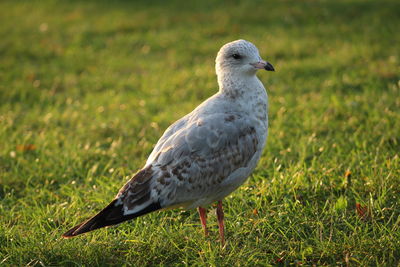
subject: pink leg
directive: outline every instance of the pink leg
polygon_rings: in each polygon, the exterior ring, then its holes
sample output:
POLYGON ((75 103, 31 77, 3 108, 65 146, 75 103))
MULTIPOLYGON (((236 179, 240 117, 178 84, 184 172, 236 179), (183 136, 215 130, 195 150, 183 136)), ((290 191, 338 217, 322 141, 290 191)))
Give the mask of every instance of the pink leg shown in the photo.
POLYGON ((222 247, 225 243, 224 234, 224 216, 222 204, 222 201, 218 201, 217 208, 216 210, 219 227, 219 233, 222 247))
POLYGON ((205 236, 208 236, 208 232, 207 228, 206 223, 207 218, 206 209, 201 207, 198 207, 198 211, 199 213, 202 226, 203 230, 204 230, 205 236))

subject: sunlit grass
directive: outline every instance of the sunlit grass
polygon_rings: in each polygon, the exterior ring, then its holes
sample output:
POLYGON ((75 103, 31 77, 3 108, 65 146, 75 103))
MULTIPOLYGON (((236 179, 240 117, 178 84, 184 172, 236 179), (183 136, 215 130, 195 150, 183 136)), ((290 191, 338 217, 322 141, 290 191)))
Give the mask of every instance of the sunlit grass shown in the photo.
POLYGON ((275 264, 340 265, 350 264, 395 266, 400 260, 400 208, 399 204, 400 184, 400 77, 399 52, 400 4, 396 1, 226 1, 198 1, 191 3, 154 1, 148 6, 146 1, 49 1, 1 1, 0 9, 0 265, 122 265, 257 265, 275 264), (270 130, 266 150, 256 170, 247 183, 226 199, 227 247, 220 249, 214 212, 211 208, 209 215, 211 236, 204 239, 196 212, 177 210, 151 214, 115 228, 104 229, 67 241, 60 237, 64 231, 93 214, 109 202, 131 174, 142 167, 154 144, 168 125, 190 111, 217 90, 213 59, 221 45, 239 38, 248 39, 257 45, 263 58, 273 63, 277 72, 258 74, 268 89, 270 100, 270 130), (356 202, 367 211, 364 218, 356 209, 356 202))

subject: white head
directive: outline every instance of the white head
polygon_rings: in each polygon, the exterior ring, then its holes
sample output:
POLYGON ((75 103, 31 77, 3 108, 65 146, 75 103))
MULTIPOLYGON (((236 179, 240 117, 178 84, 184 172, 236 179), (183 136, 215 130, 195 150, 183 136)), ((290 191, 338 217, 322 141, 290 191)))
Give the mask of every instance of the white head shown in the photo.
POLYGON ((258 49, 252 43, 245 40, 238 40, 225 44, 219 51, 216 60, 216 72, 218 76, 225 74, 246 75, 255 75, 258 69, 264 69, 270 71, 274 71, 273 66, 269 63, 261 59, 258 49))

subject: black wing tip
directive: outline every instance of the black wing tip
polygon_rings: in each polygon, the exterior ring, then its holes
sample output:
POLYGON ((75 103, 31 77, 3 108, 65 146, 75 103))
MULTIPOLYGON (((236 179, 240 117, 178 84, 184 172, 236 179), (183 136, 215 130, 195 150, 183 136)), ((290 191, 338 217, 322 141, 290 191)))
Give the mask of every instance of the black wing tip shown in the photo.
POLYGON ((61 237, 68 239, 100 228, 118 224, 123 222, 146 214, 158 210, 162 208, 158 201, 157 203, 152 203, 145 208, 138 212, 133 214, 127 215, 123 215, 123 204, 116 205, 117 199, 115 199, 105 208, 97 214, 88 220, 82 223, 77 225, 66 232, 61 237))
POLYGON ((68 239, 76 236, 79 234, 74 234, 74 232, 83 224, 80 224, 76 226, 66 232, 61 236, 66 239, 68 239))
POLYGON ((122 217, 123 215, 122 205, 115 205, 117 200, 113 200, 110 204, 93 217, 82 223, 77 225, 66 232, 61 237, 67 238, 71 238, 76 236, 105 226, 112 225, 112 220, 108 219, 112 213, 113 217, 114 216, 122 217))

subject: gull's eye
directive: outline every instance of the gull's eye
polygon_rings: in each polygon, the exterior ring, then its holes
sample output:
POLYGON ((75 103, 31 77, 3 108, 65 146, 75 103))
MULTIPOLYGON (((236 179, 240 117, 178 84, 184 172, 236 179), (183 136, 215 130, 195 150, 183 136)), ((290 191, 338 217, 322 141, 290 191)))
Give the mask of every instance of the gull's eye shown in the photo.
POLYGON ((235 59, 239 59, 242 57, 238 54, 234 54, 231 56, 235 59))

